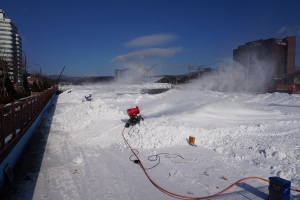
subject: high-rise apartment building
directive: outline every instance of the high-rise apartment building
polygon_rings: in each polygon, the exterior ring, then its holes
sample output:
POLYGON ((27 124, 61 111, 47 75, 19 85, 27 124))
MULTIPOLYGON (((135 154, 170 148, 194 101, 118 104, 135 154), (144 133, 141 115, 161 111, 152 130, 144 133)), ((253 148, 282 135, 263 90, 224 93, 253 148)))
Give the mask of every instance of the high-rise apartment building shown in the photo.
POLYGON ((275 82, 278 84, 292 84, 294 80, 294 76, 296 68, 295 66, 296 46, 296 36, 292 36, 290 37, 286 37, 283 39, 278 39, 272 38, 264 40, 258 40, 246 43, 233 50, 233 57, 234 61, 242 66, 247 69, 247 78, 255 78, 260 73, 264 72, 266 76, 265 77, 269 82, 269 87, 275 82), (258 68, 258 64, 260 67, 258 68))
POLYGON ((17 84, 21 84, 22 82, 22 76, 24 72, 22 61, 22 40, 19 34, 18 29, 14 22, 5 15, 4 11, 0 9, 0 59, 6 61, 1 63, 0 69, 2 77, 4 73, 8 74, 13 83, 17 84))

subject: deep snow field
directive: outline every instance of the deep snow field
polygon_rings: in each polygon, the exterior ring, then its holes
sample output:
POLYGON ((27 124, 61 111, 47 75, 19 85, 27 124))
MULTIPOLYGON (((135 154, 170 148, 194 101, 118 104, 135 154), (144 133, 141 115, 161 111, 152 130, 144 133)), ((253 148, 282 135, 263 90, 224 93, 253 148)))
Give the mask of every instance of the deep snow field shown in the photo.
MULTIPOLYGON (((16 188, 10 199, 147 199, 176 199, 165 194, 153 186, 139 166, 130 160, 132 153, 126 145, 121 133, 128 118, 127 109, 138 106, 145 120, 138 125, 125 129, 124 135, 131 147, 137 150, 139 157, 151 179, 157 184, 170 192, 189 197, 204 197, 221 191, 238 180, 251 176, 257 176, 267 179, 272 176, 277 176, 292 182, 292 188, 300 189, 300 95, 279 93, 255 94, 209 91, 205 91, 186 85, 173 88, 163 93, 153 94, 141 93, 141 89, 162 88, 171 88, 169 84, 151 84, 129 85, 106 84, 102 85, 68 86, 60 87, 65 91, 57 97, 57 102, 49 110, 36 134, 44 134, 45 152, 39 161, 40 165, 18 181, 16 188), (188 144, 187 139, 194 135, 197 147, 188 144), (91 101, 86 101, 84 97, 89 94, 93 95, 91 101), (151 155, 161 154, 159 158, 151 155)), ((216 199, 268 199, 268 183, 261 180, 251 179, 237 185, 216 199)), ((292 192, 294 199, 300 199, 298 192, 292 192)))

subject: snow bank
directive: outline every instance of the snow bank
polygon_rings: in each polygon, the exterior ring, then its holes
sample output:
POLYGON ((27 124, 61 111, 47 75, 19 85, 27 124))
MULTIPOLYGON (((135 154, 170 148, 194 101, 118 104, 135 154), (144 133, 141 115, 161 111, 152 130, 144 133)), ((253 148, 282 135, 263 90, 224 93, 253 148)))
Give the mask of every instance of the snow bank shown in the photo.
POLYGON ((250 164, 259 165, 269 168, 270 174, 293 180, 299 180, 299 160, 300 152, 298 147, 298 131, 300 127, 299 119, 300 96, 279 93, 267 94, 252 94, 228 93, 180 89, 174 89, 162 94, 152 95, 138 93, 141 88, 162 88, 170 86, 162 84, 145 84, 143 85, 116 85, 73 87, 71 93, 64 93, 60 95, 58 104, 60 108, 54 116, 56 123, 60 124, 60 128, 67 132, 73 132, 69 135, 76 141, 98 146, 102 148, 107 147, 116 143, 124 147, 124 143, 117 133, 127 120, 126 109, 139 105, 145 121, 130 130, 129 137, 132 144, 135 148, 147 149, 171 147, 178 145, 186 145, 187 138, 191 135, 195 136, 199 145, 213 150, 227 157, 239 160, 245 160, 250 164), (83 95, 91 92, 94 101, 88 102, 82 100, 83 95), (123 95, 119 95, 121 90, 123 95))
MULTIPOLYGON (((144 94, 140 92, 143 88, 162 88, 170 86, 161 84, 127 85, 111 85, 97 85, 75 86, 67 88, 65 92, 59 95, 52 121, 48 120, 50 128, 49 140, 43 166, 40 173, 38 182, 47 176, 47 181, 36 185, 41 192, 35 194, 38 200, 41 194, 46 193, 55 198, 54 192, 59 190, 62 196, 68 194, 71 198, 80 199, 80 195, 94 197, 99 193, 110 199, 122 199, 125 195, 130 199, 141 199, 150 194, 149 199, 171 199, 159 193, 149 192, 149 182, 140 174, 134 178, 126 176, 126 173, 133 174, 140 173, 140 168, 133 168, 128 158, 129 154, 121 133, 128 118, 126 110, 138 105, 145 120, 138 125, 125 129, 125 135, 131 146, 140 152, 140 157, 147 167, 155 166, 146 157, 164 152, 176 153, 180 152, 182 158, 162 158, 158 166, 148 172, 161 185, 177 193, 195 196, 211 195, 227 187, 235 181, 248 176, 259 176, 267 178, 271 176, 278 176, 292 181, 292 186, 300 189, 300 150, 299 146, 300 114, 300 96, 277 93, 269 94, 254 94, 232 93, 209 91, 201 91, 197 89, 175 88, 163 93, 154 95, 144 94), (187 140, 189 136, 195 136, 197 148, 188 145, 187 140), (79 181, 89 185, 88 180, 94 182, 88 187, 83 189, 79 181), (89 94, 93 95, 91 101, 85 101, 84 96, 89 94), (78 180, 75 176, 81 173, 87 178, 78 180), (62 176, 56 175, 57 170, 69 173, 62 176), (140 188, 132 194, 133 186, 140 188), (94 186, 101 186, 102 189, 95 189, 94 186), (48 185, 45 189, 38 185, 48 185), (127 185, 127 181, 131 181, 132 185, 127 185), (52 196, 47 187, 52 189, 52 196), (120 176, 114 176, 117 171, 120 176), (99 180, 93 177, 102 177, 99 180)), ((255 184, 258 189, 263 184, 255 184)))

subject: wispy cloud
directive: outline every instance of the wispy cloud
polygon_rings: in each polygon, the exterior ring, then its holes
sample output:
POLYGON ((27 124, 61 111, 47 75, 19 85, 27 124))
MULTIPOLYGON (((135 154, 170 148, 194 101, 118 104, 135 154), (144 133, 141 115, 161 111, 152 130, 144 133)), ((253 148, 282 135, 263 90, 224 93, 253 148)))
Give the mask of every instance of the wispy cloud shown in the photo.
POLYGON ((288 36, 294 35, 296 36, 300 36, 300 26, 292 27, 282 26, 284 27, 282 27, 278 30, 276 31, 276 35, 278 35, 283 36, 281 35, 288 36))
POLYGON ((142 61, 146 60, 150 58, 157 57, 171 57, 177 53, 183 52, 181 47, 174 47, 172 48, 152 48, 136 51, 121 55, 118 56, 112 59, 112 62, 125 62, 125 63, 138 61, 142 61))
POLYGON ((173 34, 155 34, 153 35, 148 35, 136 38, 130 41, 125 45, 128 46, 133 47, 144 46, 150 46, 163 44, 176 39, 179 37, 173 34))
POLYGON ((287 27, 285 26, 283 27, 281 27, 277 32, 276 30, 276 35, 280 35, 284 33, 287 29, 287 27))

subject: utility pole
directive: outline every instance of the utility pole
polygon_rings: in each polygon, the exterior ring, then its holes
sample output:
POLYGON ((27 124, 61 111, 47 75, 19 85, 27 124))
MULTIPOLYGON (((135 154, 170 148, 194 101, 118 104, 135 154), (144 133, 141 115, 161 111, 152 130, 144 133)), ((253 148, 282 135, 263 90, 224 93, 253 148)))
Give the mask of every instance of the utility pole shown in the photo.
POLYGON ((41 70, 41 66, 39 64, 35 63, 33 64, 39 66, 40 70, 40 71, 39 75, 41 76, 42 74, 41 70))
POLYGON ((249 68, 248 70, 250 62, 250 58, 249 51, 250 51, 248 48, 248 58, 247 67, 246 71, 247 69, 246 74, 246 93, 248 93, 248 72, 249 68))
POLYGON ((59 80, 65 68, 65 66, 64 66, 57 80, 57 85, 59 82, 59 80))

